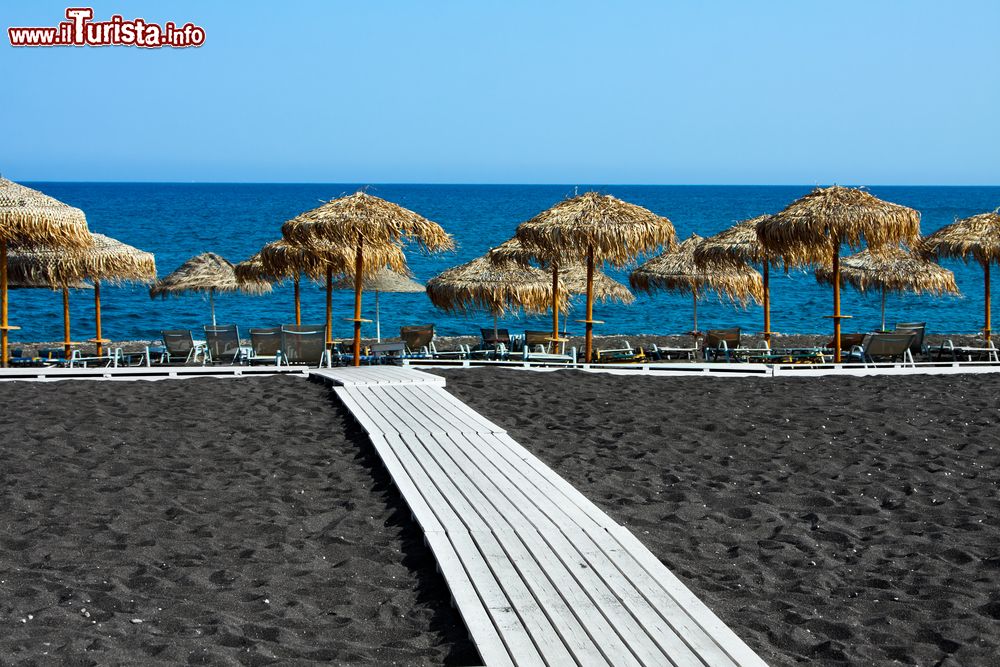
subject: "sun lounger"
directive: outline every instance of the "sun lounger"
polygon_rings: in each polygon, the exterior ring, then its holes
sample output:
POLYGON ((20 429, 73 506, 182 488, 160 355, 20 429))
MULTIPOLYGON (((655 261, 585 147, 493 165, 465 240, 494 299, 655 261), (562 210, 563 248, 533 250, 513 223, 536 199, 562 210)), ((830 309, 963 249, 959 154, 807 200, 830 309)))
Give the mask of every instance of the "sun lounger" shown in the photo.
POLYGON ((924 340, 926 328, 926 322, 912 322, 908 323, 896 323, 894 333, 906 333, 911 332, 917 334, 911 346, 911 353, 915 355, 926 355, 926 349, 924 344, 924 340))
POLYGON ((594 350, 594 363, 626 363, 630 362, 641 363, 646 361, 646 357, 643 349, 634 350, 626 339, 622 347, 610 349, 602 349, 594 350))
POLYGON ((739 347, 741 330, 738 326, 733 328, 710 330, 706 333, 704 344, 703 352, 705 360, 714 361, 723 358, 728 362, 733 360, 732 351, 739 347))
POLYGON ((1000 357, 997 350, 992 341, 984 341, 983 346, 957 346, 949 339, 938 347, 929 349, 928 354, 935 361, 986 361, 1000 363, 1000 357))
POLYGON ((164 344, 165 351, 161 358, 161 362, 166 363, 179 362, 188 363, 197 362, 200 355, 203 359, 207 349, 203 344, 195 342, 190 330, 163 330, 161 334, 164 344))
POLYGON ((660 347, 654 343, 650 352, 650 356, 656 360, 667 360, 684 358, 691 361, 695 360, 699 349, 697 344, 693 347, 660 347))
POLYGON ((872 363, 901 361, 905 364, 914 365, 914 360, 910 348, 917 334, 910 332, 905 333, 874 333, 867 336, 863 344, 852 349, 847 358, 853 360, 860 361, 866 365, 872 363))
POLYGON ((418 358, 418 355, 425 357, 430 355, 430 347, 434 337, 434 324, 427 324, 421 325, 404 326, 400 328, 400 334, 401 340, 405 343, 406 353, 410 358, 418 358))
POLYGON ((282 360, 282 354, 281 350, 282 336, 281 327, 270 327, 268 328, 251 328, 249 332, 251 343, 251 348, 248 361, 251 365, 258 364, 273 364, 280 367, 282 360))
POLYGON ((93 367, 118 367, 123 355, 120 348, 108 349, 104 355, 94 355, 86 356, 79 350, 73 350, 69 359, 64 364, 71 368, 80 367, 84 368, 93 367))
POLYGON ((249 352, 241 346, 237 324, 230 325, 204 325, 204 330, 206 338, 206 361, 212 363, 226 363, 232 365, 241 364, 249 352))
POLYGON ((441 351, 437 350, 435 342, 432 340, 428 346, 430 356, 434 359, 467 359, 471 358, 471 350, 469 346, 463 344, 459 344, 456 350, 445 350, 441 351))
POLYGON ((478 348, 474 350, 470 350, 470 356, 480 356, 488 358, 500 359, 504 359, 508 358, 512 343, 510 334, 508 330, 504 328, 494 330, 493 328, 481 328, 481 333, 482 339, 478 348))
POLYGON ((326 345, 327 335, 325 325, 282 325, 281 330, 282 337, 281 350, 283 363, 317 365, 321 367, 332 367, 331 354, 326 345))
POLYGON ((576 348, 570 348, 570 352, 566 353, 565 339, 553 340, 550 331, 525 331, 520 356, 524 361, 567 363, 577 363, 576 348))

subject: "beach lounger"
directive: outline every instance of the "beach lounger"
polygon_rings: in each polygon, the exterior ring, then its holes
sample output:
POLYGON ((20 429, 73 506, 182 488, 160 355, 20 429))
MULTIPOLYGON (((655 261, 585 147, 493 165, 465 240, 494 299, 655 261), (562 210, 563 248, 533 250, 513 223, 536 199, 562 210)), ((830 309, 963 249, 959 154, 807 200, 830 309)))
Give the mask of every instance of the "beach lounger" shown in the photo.
POLYGON ((467 359, 471 358, 471 350, 469 346, 459 343, 457 348, 453 350, 445 350, 441 351, 437 350, 435 342, 431 341, 428 346, 431 358, 436 359, 467 359))
POLYGON ((402 359, 408 357, 407 347, 406 343, 402 341, 378 343, 372 344, 367 354, 362 357, 362 361, 372 364, 396 364, 400 363, 402 359))
POLYGON ((550 331, 543 331, 525 330, 520 355, 524 361, 567 363, 577 363, 576 347, 570 348, 570 353, 566 353, 566 339, 553 340, 550 331))
POLYGON ((84 368, 93 367, 118 367, 123 358, 122 352, 120 348, 108 349, 104 355, 96 355, 84 356, 81 350, 73 350, 70 357, 64 364, 71 368, 80 367, 84 368))
POLYGON ((186 363, 197 362, 200 355, 203 359, 206 350, 204 345, 195 342, 190 330, 165 330, 161 332, 165 350, 160 359, 161 363, 181 362, 186 363))
POLYGON ((904 333, 911 332, 916 334, 916 337, 911 345, 911 353, 915 355, 926 355, 927 351, 924 342, 926 327, 926 322, 911 322, 909 323, 896 323, 894 333, 904 333))
POLYGON ((622 347, 609 349, 598 349, 594 350, 594 363, 641 363, 647 361, 644 351, 641 347, 637 350, 632 348, 629 342, 624 340, 622 347))
POLYGON ((232 365, 241 364, 248 352, 241 346, 237 325, 204 325, 204 330, 206 338, 206 350, 205 361, 212 363, 226 363, 232 365))
POLYGON ((857 346, 848 354, 849 359, 860 361, 866 365, 872 363, 901 361, 905 364, 914 365, 914 360, 910 348, 917 334, 910 332, 905 333, 878 333, 868 334, 862 346, 857 346))
POLYGON ((703 350, 705 360, 713 361, 723 358, 727 362, 732 361, 733 357, 732 351, 740 346, 741 329, 738 326, 733 328, 710 330, 706 333, 703 350))
POLYGON ((400 336, 406 347, 406 354, 411 358, 416 358, 425 357, 430 355, 430 347, 434 337, 434 324, 406 326, 400 327, 400 336))
POLYGON ((1000 357, 997 350, 992 341, 984 341, 982 346, 957 346, 949 339, 938 347, 929 349, 929 356, 935 361, 986 361, 1000 363, 1000 357))
POLYGON ((249 332, 251 343, 251 349, 248 361, 251 365, 258 364, 273 364, 280 367, 282 360, 281 348, 282 338, 281 327, 270 327, 268 328, 251 328, 249 332))
POLYGON ((660 347, 654 343, 650 352, 650 355, 654 360, 663 361, 683 358, 692 361, 696 359, 699 349, 696 342, 695 347, 660 347))
POLYGON ((290 364, 314 364, 320 367, 332 367, 331 353, 326 347, 327 334, 325 325, 319 325, 282 325, 281 330, 282 337, 281 350, 283 362, 290 364))
POLYGON ((496 329, 496 331, 492 328, 481 328, 481 333, 482 339, 477 349, 469 351, 471 356, 480 356, 497 359, 506 359, 509 355, 512 343, 509 331, 505 328, 496 329))

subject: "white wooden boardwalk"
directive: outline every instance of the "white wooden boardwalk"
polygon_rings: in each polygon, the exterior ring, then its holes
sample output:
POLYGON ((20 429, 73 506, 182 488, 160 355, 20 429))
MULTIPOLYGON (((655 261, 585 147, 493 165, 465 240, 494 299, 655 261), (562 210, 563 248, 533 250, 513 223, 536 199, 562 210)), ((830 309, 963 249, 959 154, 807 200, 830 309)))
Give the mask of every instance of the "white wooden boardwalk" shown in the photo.
POLYGON ((679 581, 634 535, 618 524, 497 426, 445 391, 443 378, 411 369, 374 367, 357 369, 319 369, 311 374, 337 385, 334 390, 368 434, 423 532, 474 642, 487 665, 595 665, 758 666, 766 664, 679 581))

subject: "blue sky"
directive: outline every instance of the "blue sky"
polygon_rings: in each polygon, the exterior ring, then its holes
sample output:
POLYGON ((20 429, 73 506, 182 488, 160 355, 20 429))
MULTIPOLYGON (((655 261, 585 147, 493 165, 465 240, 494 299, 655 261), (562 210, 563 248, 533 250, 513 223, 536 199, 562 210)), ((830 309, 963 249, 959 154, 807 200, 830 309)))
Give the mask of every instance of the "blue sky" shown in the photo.
MULTIPOLYGON (((207 29, 206 45, 197 49, 77 48, 13 49, 3 34, 0 172, 19 180, 151 180, 155 181, 731 184, 1000 184, 1000 38, 1000 3, 990 0, 948 3, 911 1, 626 2, 310 1, 286 2, 94 2, 95 18, 141 16, 150 22, 193 22, 207 29)), ((2 26, 58 24, 67 5, 46 0, 4 0, 2 26)))

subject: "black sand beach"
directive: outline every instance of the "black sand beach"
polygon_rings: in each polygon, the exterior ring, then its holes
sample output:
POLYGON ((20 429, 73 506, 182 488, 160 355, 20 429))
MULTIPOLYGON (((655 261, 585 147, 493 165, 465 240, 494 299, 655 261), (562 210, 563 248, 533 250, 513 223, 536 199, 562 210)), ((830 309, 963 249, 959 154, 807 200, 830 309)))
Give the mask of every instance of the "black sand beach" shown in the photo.
POLYGON ((470 664, 478 659, 420 534, 363 434, 325 388, 298 377, 140 382, 0 383, 0 616, 0 664, 267 664, 271 663, 470 664))
POLYGON ((647 378, 565 371, 546 373, 496 369, 436 372, 446 377, 450 391, 498 423, 645 542, 660 559, 771 665, 808 664, 994 666, 1000 653, 1000 413, 996 406, 997 375, 793 379, 647 378))

